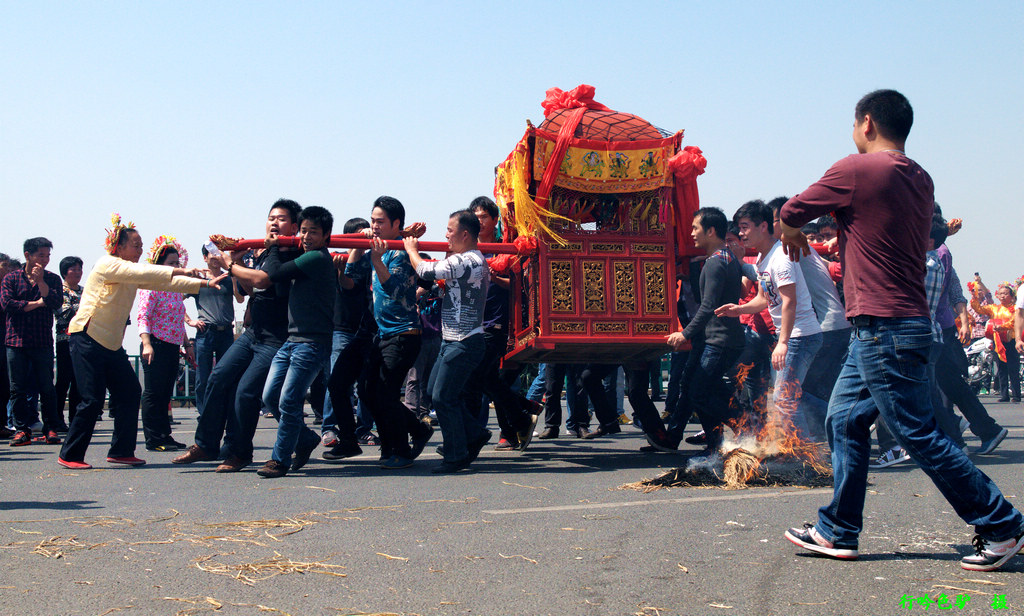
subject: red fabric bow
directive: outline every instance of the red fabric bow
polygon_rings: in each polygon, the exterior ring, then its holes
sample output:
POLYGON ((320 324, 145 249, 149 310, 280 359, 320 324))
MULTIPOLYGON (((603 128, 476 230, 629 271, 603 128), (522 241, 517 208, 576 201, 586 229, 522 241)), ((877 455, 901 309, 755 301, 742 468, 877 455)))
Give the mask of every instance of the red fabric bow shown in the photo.
POLYGON ((567 93, 557 87, 546 90, 546 99, 541 103, 546 117, 562 109, 574 109, 563 122, 558 133, 555 148, 544 172, 536 193, 535 201, 539 207, 546 208, 548 199, 572 137, 587 110, 606 111, 614 111, 592 99, 596 89, 591 85, 582 84, 567 93))
POLYGON ((492 272, 500 276, 507 276, 510 271, 519 271, 519 264, 523 256, 530 256, 536 253, 538 247, 536 238, 532 236, 527 236, 523 235, 516 238, 513 243, 518 250, 518 255, 503 254, 488 258, 487 262, 492 272))
MULTIPOLYGON (((704 173, 707 161, 699 147, 687 146, 667 161, 668 170, 674 175, 674 216, 673 225, 675 229, 677 247, 690 245, 689 228, 683 228, 699 208, 699 196, 697 186, 696 177, 704 173)), ((664 205, 661 213, 662 221, 669 218, 667 209, 664 205)))
POLYGON ((545 99, 542 103, 545 117, 549 117, 554 113, 561 110, 581 107, 601 111, 613 111, 599 102, 594 101, 595 87, 588 85, 582 84, 567 92, 555 87, 547 90, 545 99))

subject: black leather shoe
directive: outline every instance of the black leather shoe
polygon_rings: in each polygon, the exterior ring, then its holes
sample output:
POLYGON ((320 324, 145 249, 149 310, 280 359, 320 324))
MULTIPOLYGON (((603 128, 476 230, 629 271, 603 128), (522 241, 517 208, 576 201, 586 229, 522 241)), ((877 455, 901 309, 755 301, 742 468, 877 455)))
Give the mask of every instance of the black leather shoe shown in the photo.
POLYGON ((581 438, 588 439, 593 439, 611 434, 620 433, 621 429, 617 426, 598 426, 595 430, 584 433, 581 438))
POLYGON ((540 440, 551 440, 556 438, 559 436, 559 432, 558 428, 551 427, 547 427, 536 437, 540 440))

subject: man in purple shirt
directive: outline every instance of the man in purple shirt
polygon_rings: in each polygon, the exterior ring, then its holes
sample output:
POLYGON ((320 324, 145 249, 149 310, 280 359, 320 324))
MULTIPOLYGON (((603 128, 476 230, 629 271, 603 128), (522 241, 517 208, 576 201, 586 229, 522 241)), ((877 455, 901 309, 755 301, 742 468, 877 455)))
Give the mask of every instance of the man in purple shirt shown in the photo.
POLYGON ((911 107, 904 95, 892 90, 879 90, 866 95, 856 105, 853 138, 859 153, 840 160, 819 181, 786 203, 780 214, 784 244, 794 260, 810 251, 800 226, 833 211, 840 229, 839 250, 844 271, 847 315, 854 327, 848 358, 837 381, 829 405, 826 430, 832 453, 835 492, 831 503, 820 509, 817 524, 787 530, 785 536, 792 544, 838 559, 855 559, 862 524, 870 448, 869 427, 880 414, 898 442, 922 468, 961 518, 976 527, 975 554, 961 559, 963 569, 979 571, 997 570, 1024 547, 1024 518, 954 443, 938 429, 928 392, 928 356, 931 339, 930 317, 925 291, 925 264, 934 199, 932 180, 924 169, 905 155, 904 145, 914 119, 911 107))
POLYGON ((5 341, 16 433, 10 442, 13 447, 32 444, 31 426, 35 420, 35 414, 28 404, 27 395, 34 386, 37 390, 42 404, 43 434, 47 444, 61 444, 56 430, 64 421, 57 416, 56 393, 53 380, 54 349, 53 328, 53 313, 61 308, 63 299, 61 278, 45 269, 49 262, 52 244, 47 238, 38 237, 25 240, 23 248, 26 262, 24 267, 8 273, 0 284, 0 308, 5 312, 6 326, 5 341))

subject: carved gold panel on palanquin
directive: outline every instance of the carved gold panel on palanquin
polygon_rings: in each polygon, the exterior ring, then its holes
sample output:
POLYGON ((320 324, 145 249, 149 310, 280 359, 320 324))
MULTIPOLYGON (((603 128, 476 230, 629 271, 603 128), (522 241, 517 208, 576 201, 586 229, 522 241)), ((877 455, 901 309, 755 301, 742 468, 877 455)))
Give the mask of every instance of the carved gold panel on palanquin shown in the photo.
POLYGON ((605 312, 606 306, 605 261, 583 261, 583 312, 605 312))
POLYGON ((618 313, 637 313, 636 288, 635 282, 636 278, 636 263, 632 261, 624 261, 620 262, 613 262, 613 273, 614 311, 618 313))
POLYGON ((576 308, 571 261, 557 261, 553 260, 549 262, 550 284, 550 309, 552 313, 576 313, 576 308))
POLYGON ((667 286, 665 276, 665 264, 661 262, 645 261, 643 265, 644 275, 644 310, 646 314, 667 314, 667 286))

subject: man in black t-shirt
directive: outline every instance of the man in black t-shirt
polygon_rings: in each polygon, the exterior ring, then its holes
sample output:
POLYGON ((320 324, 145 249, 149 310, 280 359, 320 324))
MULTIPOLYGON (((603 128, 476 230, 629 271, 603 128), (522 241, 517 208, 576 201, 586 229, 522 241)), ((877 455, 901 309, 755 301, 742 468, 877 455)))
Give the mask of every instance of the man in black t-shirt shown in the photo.
MULTIPOLYGON (((240 281, 250 298, 248 306, 251 322, 244 332, 238 337, 212 371, 203 399, 204 411, 199 417, 194 444, 185 452, 171 461, 177 464, 223 459, 223 463, 216 468, 217 472, 236 472, 252 462, 253 440, 262 404, 262 393, 272 359, 287 337, 289 284, 274 285, 261 289, 240 281)), ((301 207, 294 201, 282 199, 274 203, 269 212, 266 223, 266 235, 268 239, 281 235, 292 236, 296 234, 301 207)), ((246 253, 240 251, 231 255, 231 261, 225 265, 223 257, 210 257, 224 269, 243 269, 238 263, 246 253)), ((255 270, 266 272, 269 252, 263 249, 255 258, 255 270)), ((289 261, 299 254, 296 250, 280 251, 279 260, 289 261)))

